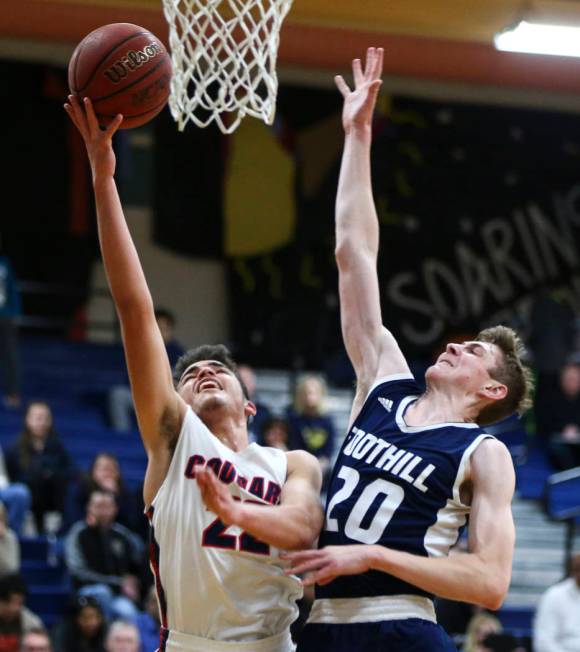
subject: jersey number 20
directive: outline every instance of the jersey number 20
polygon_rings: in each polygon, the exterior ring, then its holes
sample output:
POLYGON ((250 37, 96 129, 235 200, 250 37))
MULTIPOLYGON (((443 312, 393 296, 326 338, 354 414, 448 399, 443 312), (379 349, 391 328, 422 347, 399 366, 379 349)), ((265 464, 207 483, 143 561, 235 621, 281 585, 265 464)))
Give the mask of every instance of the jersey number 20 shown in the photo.
MULTIPOLYGON (((353 540, 368 544, 373 544, 379 541, 386 527, 404 498, 404 488, 380 478, 373 481, 366 486, 354 504, 346 521, 344 531, 347 537, 353 540), (382 495, 383 497, 369 523, 367 515, 371 507, 376 504, 377 498, 382 495)), ((339 532, 338 520, 332 517, 333 510, 337 505, 350 497, 359 483, 360 475, 358 471, 348 466, 342 466, 338 473, 338 478, 344 480, 344 485, 332 498, 328 506, 325 530, 332 532, 339 532)))

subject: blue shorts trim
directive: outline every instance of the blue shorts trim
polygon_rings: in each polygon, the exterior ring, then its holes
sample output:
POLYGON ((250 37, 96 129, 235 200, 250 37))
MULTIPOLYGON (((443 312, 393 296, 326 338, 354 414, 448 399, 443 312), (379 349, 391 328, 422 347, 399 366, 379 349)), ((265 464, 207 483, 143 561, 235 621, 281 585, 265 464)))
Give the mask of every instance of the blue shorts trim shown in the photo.
POLYGON ((312 623, 306 625, 299 636, 297 652, 457 652, 457 649, 443 628, 439 625, 422 619, 414 618, 403 620, 395 620, 367 623, 339 624, 328 624, 312 623))

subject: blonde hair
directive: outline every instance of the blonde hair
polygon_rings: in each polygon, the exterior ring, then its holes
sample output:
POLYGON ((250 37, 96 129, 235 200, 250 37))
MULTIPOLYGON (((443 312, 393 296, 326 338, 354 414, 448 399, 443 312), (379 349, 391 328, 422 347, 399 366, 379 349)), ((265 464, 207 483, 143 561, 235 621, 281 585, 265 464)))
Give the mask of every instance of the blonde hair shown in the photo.
POLYGON ((322 415, 325 411, 324 402, 326 395, 326 384, 322 377, 314 374, 309 374, 301 377, 296 386, 294 396, 294 401, 293 403, 295 411, 300 414, 304 414, 306 407, 306 388, 309 383, 314 382, 319 384, 321 391, 321 398, 316 410, 318 416, 322 415))
POLYGON ((482 643, 478 639, 478 631, 481 626, 486 624, 490 626, 490 633, 500 633, 503 629, 502 625, 498 618, 488 613, 483 612, 473 616, 468 623, 464 645, 461 652, 477 652, 478 646, 482 643))
POLYGON ((476 336, 475 341, 491 343, 499 348, 501 353, 501 359, 497 365, 488 371, 491 377, 506 386, 508 391, 506 397, 484 407, 480 412, 476 420, 479 425, 487 425, 501 420, 514 413, 522 414, 532 406, 531 396, 534 384, 533 377, 531 370, 523 364, 522 359, 525 354, 525 348, 521 339, 514 330, 505 326, 499 325, 482 331, 476 336))

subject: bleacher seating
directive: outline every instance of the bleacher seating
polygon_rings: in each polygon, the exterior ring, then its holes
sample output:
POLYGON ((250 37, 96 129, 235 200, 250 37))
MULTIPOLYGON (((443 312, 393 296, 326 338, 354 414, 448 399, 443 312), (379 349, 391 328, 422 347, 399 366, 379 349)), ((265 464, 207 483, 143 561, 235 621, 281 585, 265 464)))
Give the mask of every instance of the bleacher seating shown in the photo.
POLYGON ((50 627, 62 616, 71 590, 70 579, 61 558, 53 548, 56 543, 43 536, 42 537, 26 538, 21 539, 21 572, 27 584, 28 589, 27 606, 41 617, 46 626, 50 627))
MULTIPOLYGON (((118 457, 123 475, 130 488, 137 489, 142 482, 146 465, 146 456, 137 431, 121 434, 109 429, 106 417, 106 393, 111 384, 126 384, 125 362, 120 346, 67 342, 45 338, 26 338, 22 345, 26 399, 37 398, 47 400, 53 409, 55 424, 77 468, 86 471, 98 451, 112 452, 118 457)), ((558 544, 563 537, 558 524, 547 524, 537 501, 542 497, 546 480, 553 471, 542 449, 526 447, 521 428, 511 432, 510 448, 517 449, 517 481, 516 522, 518 537, 512 587, 506 605, 498 614, 505 626, 519 636, 530 636, 534 608, 538 598, 549 583, 557 580, 562 566, 558 544), (547 533, 545 547, 550 546, 554 559, 541 552, 542 538, 537 532, 547 533), (542 566, 533 565, 536 559, 542 566)), ((29 587, 28 605, 50 626, 61 616, 70 592, 70 581, 61 560, 45 537, 26 538, 21 541, 22 571, 29 587)), ((276 413, 281 413, 291 399, 291 375, 270 369, 257 375, 259 397, 276 413)), ((330 389, 328 406, 336 420, 339 439, 345 434, 353 391, 330 389)), ((5 448, 13 442, 22 425, 22 412, 4 411, 0 408, 0 444, 5 448)))

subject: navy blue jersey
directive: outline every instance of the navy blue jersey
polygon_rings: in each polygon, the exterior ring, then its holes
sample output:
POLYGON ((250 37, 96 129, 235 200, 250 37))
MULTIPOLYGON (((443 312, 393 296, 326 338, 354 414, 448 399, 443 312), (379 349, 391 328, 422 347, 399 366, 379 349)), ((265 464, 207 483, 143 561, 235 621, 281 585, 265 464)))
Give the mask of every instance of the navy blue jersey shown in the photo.
MULTIPOLYGON (((457 540, 465 523, 470 508, 461 502, 459 494, 469 456, 487 435, 476 424, 448 423, 419 427, 407 426, 404 419, 405 411, 421 393, 412 375, 398 374, 378 381, 370 391, 359 414, 351 427, 336 461, 328 491, 325 526, 319 541, 319 547, 330 545, 376 544, 421 556, 445 556, 457 540)), ((430 595, 420 589, 381 571, 370 571, 360 575, 339 577, 326 586, 316 586, 316 598, 340 598, 403 594, 430 595)))

